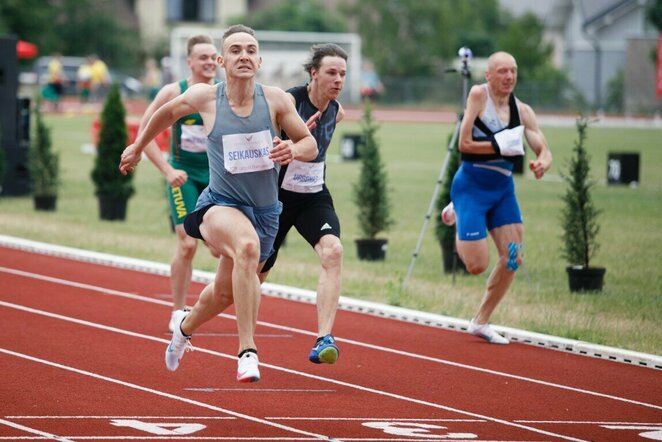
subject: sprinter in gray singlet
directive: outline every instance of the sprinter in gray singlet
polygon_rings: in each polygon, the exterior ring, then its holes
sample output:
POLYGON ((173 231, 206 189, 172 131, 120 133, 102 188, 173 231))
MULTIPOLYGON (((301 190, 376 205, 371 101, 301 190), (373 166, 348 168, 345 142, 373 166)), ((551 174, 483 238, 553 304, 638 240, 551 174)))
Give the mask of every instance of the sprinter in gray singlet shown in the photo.
POLYGON ((254 338, 261 293, 258 273, 270 252, 278 224, 280 205, 277 199, 278 165, 285 165, 295 160, 312 161, 318 153, 315 141, 285 92, 278 88, 255 84, 255 77, 262 61, 254 31, 244 25, 233 25, 223 35, 222 52, 218 60, 226 75, 226 81, 218 85, 197 84, 159 109, 133 144, 127 147, 121 156, 120 171, 125 174, 134 170, 147 143, 181 116, 196 112, 202 116, 208 140, 207 146, 210 163, 210 185, 200 197, 196 211, 188 215, 185 224, 187 232, 203 239, 221 256, 214 282, 205 287, 192 310, 178 312, 172 339, 166 350, 165 360, 168 370, 176 370, 186 350, 190 348, 190 337, 195 330, 234 303, 239 337, 237 381, 254 382, 260 379, 256 344, 254 338), (286 131, 292 143, 283 141, 276 135, 286 131))

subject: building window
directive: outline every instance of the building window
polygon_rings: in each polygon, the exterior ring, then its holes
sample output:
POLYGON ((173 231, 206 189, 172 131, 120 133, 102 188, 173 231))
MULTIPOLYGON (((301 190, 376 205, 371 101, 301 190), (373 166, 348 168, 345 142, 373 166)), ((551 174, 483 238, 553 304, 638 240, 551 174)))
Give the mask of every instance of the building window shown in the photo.
POLYGON ((167 0, 167 16, 169 21, 174 22, 182 21, 191 22, 198 22, 213 23, 215 20, 215 0, 167 0))

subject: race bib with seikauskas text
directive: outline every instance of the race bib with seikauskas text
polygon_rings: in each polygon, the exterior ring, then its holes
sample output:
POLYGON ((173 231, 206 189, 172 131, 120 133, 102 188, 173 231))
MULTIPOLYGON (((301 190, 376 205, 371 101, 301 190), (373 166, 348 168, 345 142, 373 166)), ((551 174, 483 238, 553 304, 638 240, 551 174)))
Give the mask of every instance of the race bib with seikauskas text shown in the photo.
POLYGON ((270 130, 264 130, 259 132, 239 134, 223 135, 222 140, 223 144, 225 169, 230 173, 237 174, 261 171, 270 169, 274 167, 274 163, 269 157, 269 152, 273 145, 270 130))

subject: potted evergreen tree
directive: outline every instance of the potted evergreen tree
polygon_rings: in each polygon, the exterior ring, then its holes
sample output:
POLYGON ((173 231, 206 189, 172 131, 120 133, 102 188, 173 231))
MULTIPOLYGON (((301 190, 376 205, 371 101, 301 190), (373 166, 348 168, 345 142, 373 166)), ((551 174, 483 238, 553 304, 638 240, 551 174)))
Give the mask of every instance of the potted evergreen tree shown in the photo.
POLYGON ((118 168, 121 154, 127 145, 128 135, 125 119, 126 111, 121 101, 119 85, 113 83, 106 98, 100 121, 101 125, 94 166, 91 176, 95 186, 95 194, 99 199, 100 219, 105 220, 124 220, 126 216, 126 209, 129 198, 134 194, 133 179, 133 174, 122 175, 118 168))
POLYGON ((57 193, 59 185, 59 154, 52 149, 51 129, 44 124, 41 111, 40 101, 38 99, 34 110, 35 116, 35 123, 34 140, 29 153, 28 168, 32 184, 32 190, 34 202, 34 208, 37 210, 52 211, 56 210, 57 193))
POLYGON ((387 239, 376 238, 378 233, 388 230, 393 223, 390 211, 391 209, 387 193, 387 176, 380 155, 378 143, 375 136, 378 126, 373 119, 370 100, 365 100, 363 118, 361 123, 363 142, 360 146, 360 154, 361 166, 359 180, 353 187, 353 200, 357 207, 359 227, 363 237, 356 240, 358 256, 360 260, 384 260, 387 248, 387 239))
POLYGON ((600 247, 596 239, 600 229, 597 218, 601 211, 594 206, 591 196, 591 191, 595 184, 589 175, 590 169, 589 162, 590 158, 585 146, 588 118, 581 116, 577 121, 578 140, 575 141, 571 157, 567 163, 567 171, 560 174, 567 186, 565 193, 562 197, 564 204, 561 214, 561 220, 564 233, 562 237, 563 243, 562 255, 569 265, 566 269, 568 274, 570 290, 574 292, 583 291, 602 291, 605 268, 591 266, 590 261, 600 247))
POLYGON ((436 202, 435 231, 435 235, 441 247, 443 268, 445 273, 454 273, 456 269, 466 272, 466 266, 457 253, 456 246, 456 225, 447 226, 441 219, 441 211, 451 202, 451 187, 453 179, 460 165, 460 157, 457 139, 453 146, 449 146, 452 140, 452 133, 449 137, 448 164, 443 179, 442 188, 436 202))

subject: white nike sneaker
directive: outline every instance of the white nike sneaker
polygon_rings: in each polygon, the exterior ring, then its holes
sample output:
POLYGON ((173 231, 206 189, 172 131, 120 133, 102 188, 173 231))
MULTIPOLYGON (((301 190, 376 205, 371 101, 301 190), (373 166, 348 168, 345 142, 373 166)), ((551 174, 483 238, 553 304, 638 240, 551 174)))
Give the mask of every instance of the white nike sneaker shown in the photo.
MULTIPOLYGON (((171 317, 168 326, 169 329, 171 333, 175 330, 177 319, 177 312, 181 310, 173 310, 171 314, 171 317)), ((182 310, 189 312, 191 308, 185 307, 182 310)))
POLYGON ((496 332, 494 330, 489 324, 477 324, 472 320, 469 325, 468 332, 473 335, 484 339, 493 344, 500 344, 502 345, 509 344, 509 340, 496 332))
POLYGON ((451 226, 455 224, 456 220, 455 212, 454 210, 454 206, 452 202, 451 202, 442 210, 441 217, 442 221, 447 225, 451 226))
POLYGON ((252 382, 256 382, 260 380, 259 363, 257 353, 250 351, 246 351, 238 360, 237 381, 245 383, 252 382))
POLYGON ((192 351, 193 348, 190 342, 190 336, 185 336, 181 330, 181 325, 183 321, 188 313, 186 310, 178 310, 173 313, 174 324, 173 325, 174 329, 171 341, 166 350, 165 355, 165 361, 167 369, 174 372, 178 367, 183 356, 186 351, 192 351))

